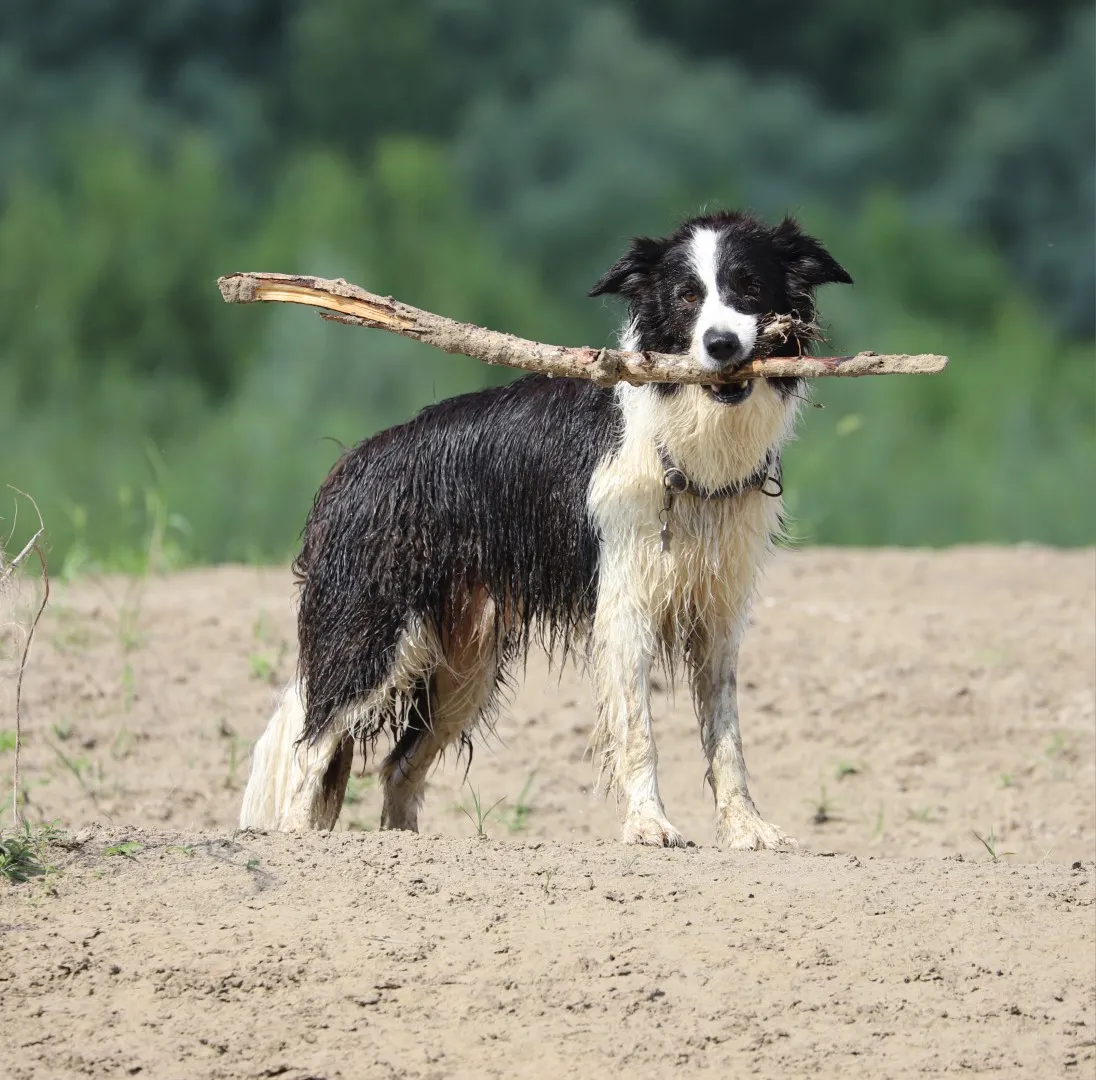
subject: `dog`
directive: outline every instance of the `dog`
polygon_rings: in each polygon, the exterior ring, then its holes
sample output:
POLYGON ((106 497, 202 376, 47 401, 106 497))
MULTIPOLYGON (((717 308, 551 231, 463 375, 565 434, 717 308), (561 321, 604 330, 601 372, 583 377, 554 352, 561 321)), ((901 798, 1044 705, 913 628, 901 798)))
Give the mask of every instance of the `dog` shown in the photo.
MULTIPOLYGON (((779 458, 803 397, 800 379, 732 379, 755 351, 763 319, 779 313, 814 322, 816 287, 853 280, 824 247, 789 217, 772 227, 745 213, 721 212, 691 218, 663 239, 635 238, 588 294, 621 296, 629 303, 621 348, 683 354, 714 376, 712 385, 654 384, 605 388, 586 381, 535 375, 438 403, 343 454, 313 500, 294 568, 299 587, 299 671, 254 749, 239 825, 264 830, 331 829, 339 814, 357 740, 368 753, 383 732, 392 742, 379 774, 384 788, 381 827, 416 831, 429 769, 447 747, 468 747, 476 725, 493 722, 509 674, 535 644, 563 657, 580 652, 596 684, 597 716, 591 742, 609 786, 623 804, 623 842, 681 847, 684 837, 669 821, 659 791, 651 691, 656 670, 686 671, 715 802, 717 843, 729 849, 775 848, 796 843, 760 815, 748 790, 736 696, 737 659, 759 573, 783 527, 779 458)), ((800 355, 810 343, 793 333, 775 355, 800 355)))

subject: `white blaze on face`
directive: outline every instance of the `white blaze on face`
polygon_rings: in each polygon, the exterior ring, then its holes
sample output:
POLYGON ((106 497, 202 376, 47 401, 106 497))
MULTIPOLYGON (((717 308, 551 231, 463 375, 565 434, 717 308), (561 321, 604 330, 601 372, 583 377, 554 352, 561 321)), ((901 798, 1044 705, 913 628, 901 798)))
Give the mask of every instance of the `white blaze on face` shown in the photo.
POLYGON ((709 355, 703 343, 704 335, 709 331, 733 333, 740 339, 744 357, 751 355, 757 340, 757 317, 739 311, 721 298, 717 280, 719 232, 709 228, 701 228, 694 232, 690 242, 689 256, 694 270, 703 288, 704 295, 693 336, 691 353, 702 365, 718 367, 722 365, 709 355))

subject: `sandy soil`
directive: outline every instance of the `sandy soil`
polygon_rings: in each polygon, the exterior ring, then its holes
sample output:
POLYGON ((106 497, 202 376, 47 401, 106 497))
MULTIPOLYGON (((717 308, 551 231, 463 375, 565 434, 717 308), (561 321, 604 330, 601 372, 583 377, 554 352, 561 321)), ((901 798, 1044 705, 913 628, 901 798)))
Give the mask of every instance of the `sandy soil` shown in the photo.
MULTIPOLYGON (((659 693, 660 776, 671 819, 699 846, 668 852, 621 847, 614 805, 592 794, 593 768, 584 753, 592 716, 590 689, 577 673, 536 663, 495 735, 479 745, 466 783, 463 764, 449 762, 434 775, 420 837, 376 833, 380 802, 369 766, 355 779, 337 833, 293 837, 233 833, 249 750, 294 662, 289 573, 231 568, 136 581, 84 581, 56 589, 27 677, 23 769, 31 819, 61 821, 68 838, 47 881, 0 889, 0 1024, 6 1037, 2 1075, 223 1077, 676 1076, 913 1076, 965 1070, 1037 1077, 1096 1073, 1096 563, 1093 552, 971 548, 940 553, 819 551, 782 555, 767 579, 743 656, 740 687, 747 758, 761 812, 800 839, 801 854, 727 854, 714 848, 710 798, 687 694, 659 693), (503 798, 475 838, 473 792, 485 808, 503 798)), ((10 686, 0 696, 0 779, 10 774, 10 686)))

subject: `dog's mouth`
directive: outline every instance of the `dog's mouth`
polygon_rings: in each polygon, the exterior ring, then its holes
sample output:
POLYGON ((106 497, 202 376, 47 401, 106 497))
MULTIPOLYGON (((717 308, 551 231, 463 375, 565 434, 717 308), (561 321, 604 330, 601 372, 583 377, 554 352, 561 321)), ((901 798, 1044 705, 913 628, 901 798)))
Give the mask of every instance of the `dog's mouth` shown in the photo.
POLYGON ((721 405, 734 406, 741 404, 750 396, 753 388, 753 380, 742 379, 737 381, 721 384, 707 384, 702 386, 703 390, 715 401, 721 405))

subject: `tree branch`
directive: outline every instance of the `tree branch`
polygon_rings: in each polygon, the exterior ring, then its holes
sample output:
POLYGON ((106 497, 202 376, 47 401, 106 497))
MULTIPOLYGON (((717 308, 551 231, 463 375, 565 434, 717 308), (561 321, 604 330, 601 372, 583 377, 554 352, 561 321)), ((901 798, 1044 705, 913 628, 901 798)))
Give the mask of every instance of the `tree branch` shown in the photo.
MULTIPOLYGON (((449 353, 462 354, 485 362, 556 376, 585 378, 606 386, 621 381, 636 384, 655 382, 710 383, 721 381, 713 373, 701 370, 685 355, 631 352, 615 349, 559 346, 526 340, 512 335, 458 322, 369 292, 345 280, 269 273, 237 273, 220 278, 217 284, 226 303, 276 301, 319 307, 324 318, 359 326, 384 329, 437 347, 449 353)), ((849 356, 823 357, 757 357, 733 373, 733 379, 769 377, 852 377, 881 374, 927 374, 942 371, 948 361, 943 355, 887 355, 863 352, 849 356)), ((764 325, 759 340, 761 354, 793 339, 803 344, 820 336, 814 326, 786 316, 775 316, 764 325)))

